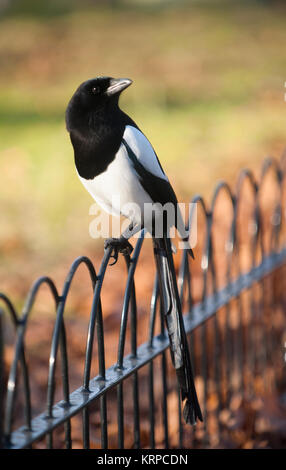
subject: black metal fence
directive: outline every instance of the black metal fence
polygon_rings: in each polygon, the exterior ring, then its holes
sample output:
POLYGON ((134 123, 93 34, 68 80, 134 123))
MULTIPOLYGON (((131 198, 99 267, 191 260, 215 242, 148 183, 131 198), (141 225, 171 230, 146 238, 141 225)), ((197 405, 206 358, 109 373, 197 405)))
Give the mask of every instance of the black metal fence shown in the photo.
POLYGON ((155 276, 146 342, 138 347, 138 308, 135 277, 145 233, 140 235, 131 258, 126 257, 127 279, 123 301, 118 346, 117 363, 107 369, 104 363, 109 350, 105 340, 101 292, 107 270, 111 253, 109 249, 105 252, 98 274, 90 259, 83 256, 73 261, 61 293, 49 277, 41 277, 34 284, 28 294, 22 313, 18 313, 10 300, 4 293, 0 293, 1 309, 1 426, 2 446, 6 448, 37 447, 39 442, 49 447, 73 447, 75 431, 77 446, 106 448, 113 447, 203 447, 244 446, 245 442, 267 434, 268 445, 280 446, 284 437, 265 426, 266 416, 261 427, 261 412, 268 397, 280 407, 285 387, 285 355, 286 257, 285 221, 286 211, 285 174, 285 158, 278 164, 274 159, 267 159, 264 163, 258 185, 250 170, 241 171, 234 194, 225 182, 217 184, 209 210, 201 196, 195 196, 192 202, 197 203, 198 223, 198 245, 195 250, 195 262, 183 253, 178 265, 178 282, 199 397, 204 416, 204 423, 192 428, 182 423, 180 404, 176 383, 167 352, 169 344, 161 311, 157 277, 155 276), (47 286, 54 301, 56 313, 49 358, 45 410, 34 418, 31 394, 30 372, 25 345, 25 338, 35 300, 43 285, 47 286), (93 299, 86 339, 85 360, 81 387, 71 392, 69 376, 73 365, 69 359, 65 312, 66 303, 77 271, 82 264, 87 268, 93 289, 93 299), (5 363, 5 343, 4 326, 9 318, 15 330, 15 343, 8 367, 5 363), (62 400, 56 403, 55 393, 57 386, 62 389, 62 400), (116 427, 117 442, 110 441, 110 429, 116 427), (91 374, 93 362, 97 362, 98 374, 92 378, 91 374), (61 380, 56 379, 56 364, 61 366, 61 380), (130 340, 130 354, 125 355, 127 335, 130 340), (74 417, 81 418, 81 425, 73 426, 74 417), (20 413, 24 415, 24 424, 18 427, 20 413), (64 438, 60 439, 56 431, 63 428, 64 438), (94 438, 94 432, 99 432, 99 441, 94 438), (107 407, 110 399, 113 408, 107 407), (126 431, 130 437, 126 443, 126 431))

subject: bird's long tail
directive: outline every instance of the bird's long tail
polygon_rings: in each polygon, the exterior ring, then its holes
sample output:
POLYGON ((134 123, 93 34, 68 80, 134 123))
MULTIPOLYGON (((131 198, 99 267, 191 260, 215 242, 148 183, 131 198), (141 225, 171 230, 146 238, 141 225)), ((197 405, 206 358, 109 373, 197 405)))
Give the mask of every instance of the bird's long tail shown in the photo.
POLYGON ((170 240, 167 235, 162 238, 153 238, 154 251, 159 281, 160 292, 162 300, 167 329, 169 337, 172 362, 177 374, 178 383, 180 388, 182 401, 185 402, 183 413, 186 423, 195 424, 197 420, 203 421, 202 415, 196 392, 188 345, 183 320, 173 260, 170 240))

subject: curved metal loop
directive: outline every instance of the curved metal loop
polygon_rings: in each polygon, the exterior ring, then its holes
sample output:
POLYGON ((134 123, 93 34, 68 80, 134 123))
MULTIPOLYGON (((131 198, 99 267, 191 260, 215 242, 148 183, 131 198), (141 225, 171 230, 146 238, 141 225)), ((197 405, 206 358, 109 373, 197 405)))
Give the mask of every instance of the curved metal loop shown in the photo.
MULTIPOLYGON (((27 321, 35 300, 37 293, 42 285, 46 284, 50 289, 57 303, 58 297, 57 291, 53 282, 49 277, 40 277, 34 284, 28 294, 23 310, 22 317, 18 319, 17 327, 16 334, 17 332, 14 357, 10 368, 6 400, 6 408, 4 430, 6 440, 8 441, 11 433, 14 407, 15 403, 15 398, 18 363, 21 359, 24 386, 25 396, 25 405, 26 425, 29 430, 31 426, 31 412, 30 389, 28 369, 25 358, 24 338, 26 329, 27 321)), ((8 302, 9 307, 10 309, 12 304, 8 302)), ((14 317, 15 311, 12 316, 14 317)))
POLYGON ((194 215, 194 205, 199 204, 201 207, 205 218, 207 218, 207 212, 208 214, 206 207, 203 197, 200 195, 196 195, 191 199, 190 204, 190 208, 188 220, 188 229, 191 225, 192 219, 194 215))
POLYGON ((230 270, 235 240, 235 226, 234 221, 235 213, 236 199, 231 190, 229 184, 224 181, 220 181, 216 186, 214 192, 211 202, 211 209, 208 218, 208 229, 205 252, 205 258, 204 262, 205 266, 204 275, 204 294, 203 299, 205 299, 207 292, 207 277, 209 266, 211 275, 213 293, 216 294, 217 290, 217 274, 213 254, 213 223, 216 206, 219 197, 222 192, 224 192, 230 201, 232 209, 232 218, 230 230, 226 244, 225 249, 227 255, 226 272, 226 282, 229 281, 230 275, 230 270))
POLYGON ((84 371, 83 382, 83 388, 85 391, 89 391, 90 372, 91 371, 92 355, 94 336, 95 326, 97 323, 99 360, 99 372, 100 378, 105 379, 105 364, 104 341, 101 300, 101 291, 106 271, 112 252, 112 247, 109 247, 104 253, 102 261, 95 286, 89 323, 86 346, 84 371))
POLYGON ((52 279, 46 276, 43 276, 38 279, 34 284, 30 290, 27 296, 25 304, 22 312, 22 316, 20 319, 21 323, 26 323, 29 317, 35 301, 37 293, 42 286, 42 285, 46 284, 49 288, 50 290, 56 306, 57 306, 59 299, 59 297, 57 289, 52 279))
POLYGON ((254 193, 254 194, 258 191, 258 186, 252 171, 247 168, 244 168, 239 174, 237 180, 235 192, 237 200, 241 199, 240 198, 240 194, 242 190, 243 184, 244 186, 246 179, 250 184, 251 186, 254 193))
MULTIPOLYGON (((189 258, 188 254, 186 250, 184 250, 183 253, 179 269, 178 282, 178 289, 179 289, 181 304, 184 301, 183 296, 184 288, 185 284, 188 279, 190 280, 191 273, 189 267, 189 258)), ((197 194, 191 199, 188 219, 187 226, 187 230, 189 230, 191 226, 195 212, 194 208, 197 204, 200 206, 205 220, 206 228, 208 225, 208 220, 209 214, 206 207, 205 201, 201 195, 197 194)), ((192 299, 192 286, 189 282, 188 291, 188 305, 191 306, 193 302, 192 299)), ((204 250, 203 250, 201 266, 204 273, 204 266, 206 258, 204 250)))
POLYGON ((0 298, 6 307, 8 312, 9 312, 11 318, 14 326, 17 326, 19 322, 19 320, 17 312, 13 304, 10 300, 5 294, 0 292, 0 298))
POLYGON ((62 351, 64 355, 63 358, 65 370, 65 374, 63 378, 64 398, 67 405, 69 404, 68 375, 68 361, 66 349, 64 343, 64 325, 63 321, 64 309, 69 291, 70 291, 71 284, 77 270, 83 263, 87 268, 89 273, 93 289, 96 281, 96 274, 92 263, 89 258, 83 256, 76 259, 72 264, 65 281, 62 293, 59 299, 51 346, 49 361, 48 381, 47 404, 47 417, 52 417, 52 409, 54 401, 55 383, 55 373, 56 361, 60 338, 62 339, 63 349, 62 351))
POLYGON ((211 203, 211 213, 213 214, 218 197, 222 191, 225 191, 229 198, 233 207, 234 207, 234 202, 235 198, 232 193, 231 189, 228 183, 224 181, 220 181, 216 186, 214 192, 211 203))
POLYGON ((263 162, 262 167, 259 185, 261 187, 264 180, 267 174, 270 170, 273 170, 276 177, 278 183, 281 184, 282 176, 281 168, 280 167, 278 162, 275 158, 271 157, 266 157, 263 162))
POLYGON ((142 246, 144 239, 145 234, 145 230, 142 230, 134 251, 134 255, 132 256, 131 261, 130 267, 128 271, 128 276, 125 291, 122 312, 118 346, 117 367, 122 370, 123 364, 124 348, 125 344, 127 323, 129 306, 132 290, 134 283, 134 277, 138 259, 142 246))
POLYGON ((251 243, 252 245, 251 249, 252 257, 252 266, 256 265, 255 264, 255 257, 256 247, 258 235, 258 231, 259 215, 257 207, 257 201, 258 185, 256 181, 252 171, 245 167, 239 174, 236 185, 235 194, 236 198, 234 218, 234 228, 233 226, 235 241, 235 248, 237 252, 238 256, 238 260, 237 265, 238 275, 240 275, 242 271, 240 263, 240 258, 239 254, 240 246, 239 247, 237 232, 238 228, 237 224, 238 220, 238 215, 240 210, 242 197, 246 183, 248 182, 251 188, 253 194, 254 208, 252 215, 253 222, 252 237, 251 243))
MULTIPOLYGON (((278 207, 281 203, 282 196, 283 174, 278 162, 275 158, 271 157, 267 157, 264 161, 262 167, 259 185, 258 184, 257 199, 257 208, 259 220, 259 226, 260 244, 262 256, 263 257, 267 251, 265 236, 265 230, 264 225, 262 222, 262 218, 263 210, 260 203, 259 199, 263 191, 263 185, 266 178, 270 171, 272 171, 274 175, 276 184, 278 188, 279 195, 278 195, 276 203, 273 208, 272 212, 270 216, 270 221, 272 228, 271 230, 270 241, 268 248, 269 251, 271 251, 273 241, 273 230, 275 230, 275 226, 277 225, 277 215, 280 220, 282 214, 278 207), (277 209, 280 213, 280 216, 278 216, 277 209)), ((279 220, 278 224, 280 232, 281 224, 279 220)))

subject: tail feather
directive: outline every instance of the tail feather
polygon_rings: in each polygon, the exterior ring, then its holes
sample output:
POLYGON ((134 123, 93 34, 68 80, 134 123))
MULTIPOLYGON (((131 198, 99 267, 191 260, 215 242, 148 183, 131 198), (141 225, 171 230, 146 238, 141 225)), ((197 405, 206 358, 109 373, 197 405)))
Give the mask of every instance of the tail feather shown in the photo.
POLYGON ((154 239, 154 250, 159 280, 160 289, 165 317, 170 343, 170 347, 172 362, 176 371, 178 383, 180 388, 182 401, 185 401, 183 416, 186 422, 190 424, 195 424, 197 420, 203 421, 202 415, 197 397, 186 335, 184 326, 173 261, 170 239, 166 236, 161 239, 154 239))

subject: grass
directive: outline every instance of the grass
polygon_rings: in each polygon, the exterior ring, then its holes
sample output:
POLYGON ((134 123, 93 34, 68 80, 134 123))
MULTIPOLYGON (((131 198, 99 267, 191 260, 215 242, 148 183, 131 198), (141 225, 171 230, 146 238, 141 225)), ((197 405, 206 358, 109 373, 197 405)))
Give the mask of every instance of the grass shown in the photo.
POLYGON ((232 184, 240 166, 249 166, 256 171, 262 158, 269 153, 279 155, 285 146, 285 57, 283 48, 286 38, 284 5, 239 2, 183 5, 169 8, 152 7, 94 8, 88 3, 81 7, 75 2, 56 7, 53 1, 48 9, 37 7, 31 2, 17 2, 4 13, 0 21, 0 148, 1 208, 0 255, 3 271, 13 274, 18 268, 19 256, 29 257, 41 270, 60 255, 72 258, 73 253, 81 253, 96 243, 88 235, 90 197, 81 186, 75 174, 71 147, 64 123, 65 107, 76 86, 85 79, 102 74, 131 77, 135 82, 122 97, 121 103, 150 138, 180 198, 186 200, 199 191, 209 197, 217 179, 226 178, 232 184))

